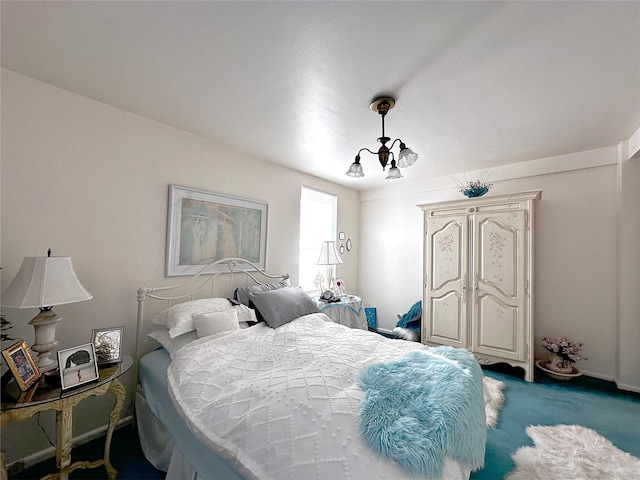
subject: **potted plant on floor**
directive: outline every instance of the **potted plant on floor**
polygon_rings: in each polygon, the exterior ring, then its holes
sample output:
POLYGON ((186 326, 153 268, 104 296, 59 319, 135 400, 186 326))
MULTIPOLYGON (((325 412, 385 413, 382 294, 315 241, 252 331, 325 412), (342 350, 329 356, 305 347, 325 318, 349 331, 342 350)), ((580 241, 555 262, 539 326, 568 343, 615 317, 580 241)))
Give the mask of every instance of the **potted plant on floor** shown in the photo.
POLYGON ((567 337, 543 337, 542 342, 542 347, 549 351, 550 355, 548 361, 541 364, 541 368, 550 371, 559 375, 571 377, 581 375, 575 365, 575 361, 584 360, 588 358, 581 354, 583 343, 570 341, 567 337))

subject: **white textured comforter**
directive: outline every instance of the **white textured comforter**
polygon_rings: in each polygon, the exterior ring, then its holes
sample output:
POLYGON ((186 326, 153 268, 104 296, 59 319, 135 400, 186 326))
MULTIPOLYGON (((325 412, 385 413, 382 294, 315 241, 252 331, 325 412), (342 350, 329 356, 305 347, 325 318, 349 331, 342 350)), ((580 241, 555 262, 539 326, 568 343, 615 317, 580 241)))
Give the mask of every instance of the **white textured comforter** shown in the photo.
MULTIPOLYGON (((259 324, 251 328, 207 337, 191 343, 177 352, 168 370, 169 391, 178 411, 197 436, 211 447, 214 452, 231 460, 240 473, 249 478, 290 480, 364 479, 395 479, 414 478, 392 461, 378 457, 363 443, 358 433, 357 418, 362 393, 354 378, 364 364, 397 360, 409 350, 427 348, 415 342, 392 340, 364 331, 352 329, 333 323, 322 313, 307 315, 275 329, 259 324)), ((470 470, 445 457, 443 479, 467 479, 470 470)))

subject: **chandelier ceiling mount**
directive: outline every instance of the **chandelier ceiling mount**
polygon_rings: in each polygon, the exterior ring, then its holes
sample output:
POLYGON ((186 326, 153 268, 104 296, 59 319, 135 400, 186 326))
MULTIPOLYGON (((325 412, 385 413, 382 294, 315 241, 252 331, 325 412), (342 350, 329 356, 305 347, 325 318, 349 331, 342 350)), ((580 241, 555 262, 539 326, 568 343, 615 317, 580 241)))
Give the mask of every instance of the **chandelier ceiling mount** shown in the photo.
POLYGON ((403 178, 399 169, 411 166, 419 157, 398 138, 394 140, 388 148, 387 143, 392 140, 385 135, 385 118, 387 114, 395 105, 395 98, 383 96, 375 98, 370 105, 371 110, 378 113, 381 117, 382 125, 382 135, 377 140, 381 145, 376 153, 368 148, 361 148, 355 158, 347 173, 348 176, 358 178, 365 177, 360 162, 360 153, 365 151, 378 156, 378 159, 384 171, 391 157, 391 166, 386 179, 392 179, 403 178), (399 142, 399 150, 397 165, 394 153, 390 150, 399 142))

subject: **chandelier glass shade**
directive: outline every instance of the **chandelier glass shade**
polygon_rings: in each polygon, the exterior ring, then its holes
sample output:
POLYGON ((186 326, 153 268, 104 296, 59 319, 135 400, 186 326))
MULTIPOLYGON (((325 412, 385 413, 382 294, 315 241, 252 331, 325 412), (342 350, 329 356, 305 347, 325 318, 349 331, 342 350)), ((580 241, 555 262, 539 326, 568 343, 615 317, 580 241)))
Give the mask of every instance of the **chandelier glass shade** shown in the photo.
POLYGON ((362 165, 358 162, 360 162, 360 159, 359 154, 351 165, 347 173, 348 176, 358 178, 364 177, 365 175, 363 172, 362 165))
POLYGON ((403 178, 399 168, 405 168, 414 164, 418 160, 418 155, 405 145, 399 138, 394 140, 389 147, 387 144, 391 139, 385 136, 385 118, 387 113, 395 104, 395 99, 388 97, 378 97, 371 103, 370 108, 381 116, 382 122, 382 136, 377 139, 381 144, 378 151, 373 151, 367 148, 360 149, 346 174, 351 177, 360 178, 365 176, 360 160, 361 160, 360 154, 365 151, 377 156, 380 163, 384 171, 390 159, 390 168, 386 179, 394 179, 403 178), (399 150, 397 161, 392 150, 397 143, 399 143, 399 150))

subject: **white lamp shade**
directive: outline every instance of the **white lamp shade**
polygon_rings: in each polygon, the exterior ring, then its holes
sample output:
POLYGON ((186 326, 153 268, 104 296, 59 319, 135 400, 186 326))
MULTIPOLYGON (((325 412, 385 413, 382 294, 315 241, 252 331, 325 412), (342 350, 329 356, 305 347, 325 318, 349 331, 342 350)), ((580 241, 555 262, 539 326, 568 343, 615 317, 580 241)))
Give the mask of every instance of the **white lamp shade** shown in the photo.
POLYGON ((37 308, 79 302, 94 298, 82 285, 76 275, 70 257, 25 257, 18 273, 9 286, 3 291, 1 301, 2 306, 13 308, 37 308))
POLYGON ((388 175, 385 179, 389 180, 403 178, 403 177, 398 167, 393 167, 389 169, 388 175))
POLYGON ((333 265, 342 264, 343 261, 337 251, 335 245, 335 241, 324 241, 322 244, 320 254, 317 265, 333 265))
POLYGON ((409 148, 405 148, 400 151, 398 161, 398 168, 405 168, 410 166, 414 164, 418 159, 418 155, 409 148))
POLYGON ((356 162, 352 163, 347 173, 346 174, 351 177, 360 178, 365 176, 363 172, 362 165, 359 163, 356 162))

